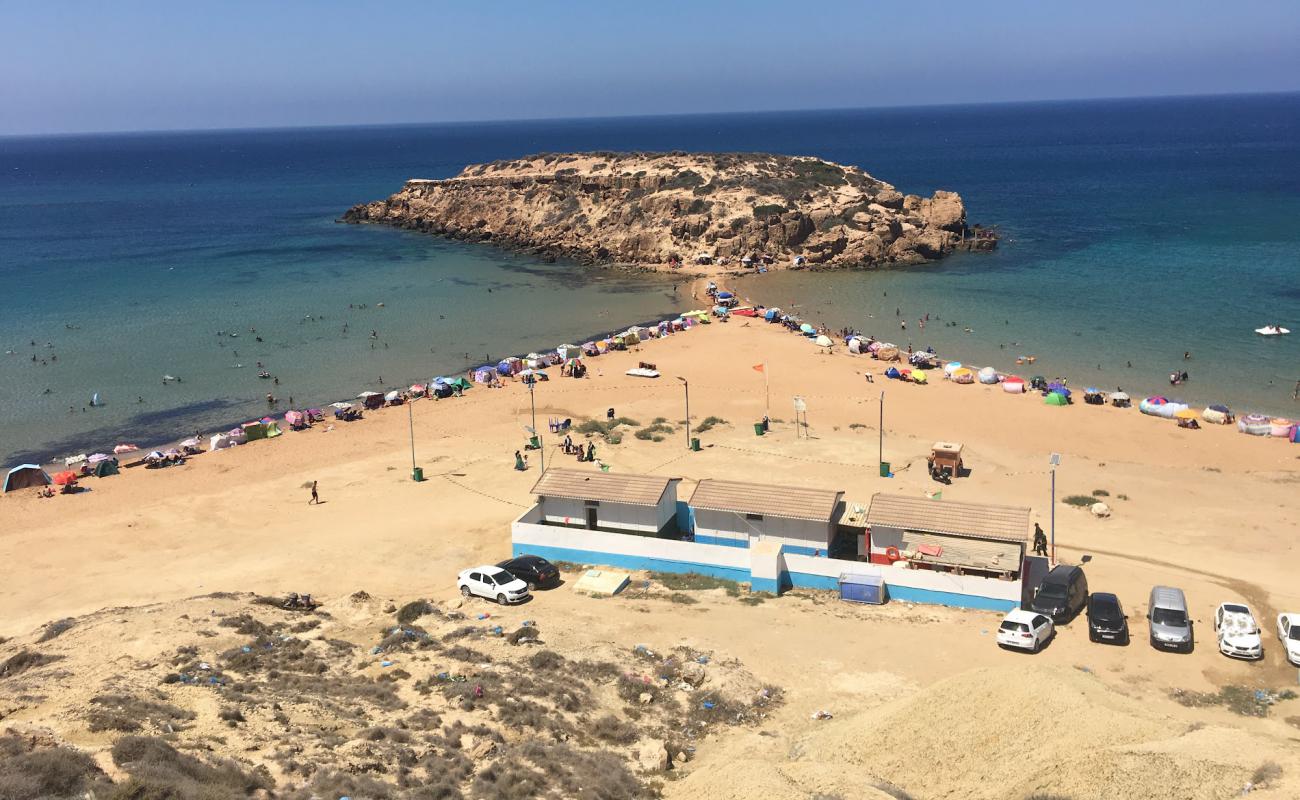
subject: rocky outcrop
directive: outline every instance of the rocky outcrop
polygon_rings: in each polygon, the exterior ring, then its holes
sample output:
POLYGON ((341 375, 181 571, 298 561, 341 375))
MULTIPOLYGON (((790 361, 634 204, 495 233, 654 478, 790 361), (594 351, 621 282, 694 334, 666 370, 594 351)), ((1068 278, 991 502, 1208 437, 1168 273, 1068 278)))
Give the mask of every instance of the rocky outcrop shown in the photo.
POLYGON ((355 206, 343 215, 343 222, 388 224, 470 241, 482 241, 530 251, 546 258, 565 257, 583 262, 658 265, 674 262, 738 263, 746 257, 776 265, 866 266, 921 263, 941 258, 961 246, 968 233, 963 201, 955 192, 937 191, 930 198, 904 194, 860 170, 813 158, 757 154, 599 153, 547 154, 466 167, 457 177, 444 180, 412 180, 388 199, 355 206))

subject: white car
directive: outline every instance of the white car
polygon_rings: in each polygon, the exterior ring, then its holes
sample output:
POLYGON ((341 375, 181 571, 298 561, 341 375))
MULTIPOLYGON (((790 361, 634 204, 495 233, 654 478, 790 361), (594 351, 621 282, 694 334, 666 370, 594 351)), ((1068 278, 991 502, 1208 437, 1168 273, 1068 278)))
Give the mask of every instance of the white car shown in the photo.
POLYGON ((1001 623, 997 635, 997 643, 1001 646, 1028 650, 1036 653, 1053 636, 1054 626, 1050 618, 1043 614, 1021 609, 1014 609, 1009 612, 1001 623))
POLYGON ((1214 617, 1214 626, 1220 652, 1229 657, 1254 660, 1263 658, 1261 631, 1249 608, 1243 604, 1235 603, 1223 603, 1216 609, 1214 617))
POLYGON ((457 583, 462 595, 467 598, 473 595, 495 600, 502 605, 521 602, 529 597, 529 590, 526 582, 499 567, 491 565, 484 565, 459 572, 457 583))
POLYGON ((1284 648, 1287 660, 1293 665, 1300 667, 1300 613, 1282 613, 1277 618, 1277 635, 1284 648))

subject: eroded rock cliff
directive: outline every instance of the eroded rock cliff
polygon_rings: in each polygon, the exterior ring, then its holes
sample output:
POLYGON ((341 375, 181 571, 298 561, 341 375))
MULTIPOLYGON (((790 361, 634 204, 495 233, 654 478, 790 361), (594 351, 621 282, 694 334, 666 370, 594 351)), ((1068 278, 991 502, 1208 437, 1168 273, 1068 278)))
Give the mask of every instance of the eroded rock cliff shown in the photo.
POLYGON ((761 154, 597 153, 547 154, 466 167, 457 177, 444 180, 412 180, 388 199, 355 206, 344 215, 343 221, 388 224, 466 240, 490 242, 551 257, 571 257, 579 261, 653 265, 709 259, 735 264, 745 257, 767 258, 777 266, 790 266, 799 255, 809 265, 858 266, 919 263, 938 259, 956 249, 967 235, 965 208, 958 194, 939 190, 929 198, 905 194, 859 169, 812 158, 761 154))

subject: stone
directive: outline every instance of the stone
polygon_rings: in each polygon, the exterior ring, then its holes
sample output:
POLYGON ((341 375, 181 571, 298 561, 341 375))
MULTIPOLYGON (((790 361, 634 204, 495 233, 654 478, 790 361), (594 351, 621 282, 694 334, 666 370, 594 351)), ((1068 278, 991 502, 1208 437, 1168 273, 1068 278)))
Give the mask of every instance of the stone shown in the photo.
POLYGON ((639 746, 637 752, 637 762, 641 769, 648 772, 661 772, 667 770, 670 764, 668 751, 665 743, 661 740, 648 740, 639 746))
POLYGON ((653 701, 653 694, 646 692, 644 692, 639 695, 638 700, 642 705, 649 704, 653 701))

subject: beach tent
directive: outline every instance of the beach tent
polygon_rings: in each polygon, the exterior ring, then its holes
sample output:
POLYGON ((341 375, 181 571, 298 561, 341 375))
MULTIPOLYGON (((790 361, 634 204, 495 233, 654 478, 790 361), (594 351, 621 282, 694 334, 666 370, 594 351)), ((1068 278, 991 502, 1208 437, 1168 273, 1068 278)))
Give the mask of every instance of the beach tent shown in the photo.
POLYGON ((1255 414, 1250 414, 1239 418, 1238 423, 1238 427, 1239 431, 1250 435, 1267 436, 1271 434, 1271 423, 1269 418, 1263 415, 1255 414))
POLYGON ((1216 404, 1207 407, 1202 413, 1202 417, 1205 421, 1216 424, 1227 424, 1231 416, 1231 412, 1229 408, 1223 405, 1216 404))
POLYGON ((40 466, 33 464, 22 464, 9 470, 5 478, 3 489, 4 493, 26 488, 45 486, 51 484, 51 478, 40 466))
POLYGON ((1270 421, 1270 435, 1274 437, 1290 439, 1292 435, 1292 432, 1296 425, 1294 421, 1284 418, 1275 418, 1270 421))
POLYGON ((1053 392, 1061 394, 1068 398, 1072 393, 1063 383, 1057 382, 1052 382, 1047 385, 1047 389, 1049 392, 1053 392))
POLYGON ((381 407, 383 403, 383 394, 373 391, 364 391, 357 396, 362 402, 365 409, 372 410, 381 407))
POLYGON ((53 483, 58 485, 65 486, 75 483, 79 476, 78 473, 70 470, 66 470, 57 473, 52 476, 53 483))
POLYGON ((971 384, 975 382, 975 375, 974 371, 968 368, 963 367, 955 370, 949 375, 953 382, 961 384, 971 384))
POLYGON ((962 362, 952 361, 944 364, 943 369, 946 375, 951 376, 954 371, 963 368, 962 362))
POLYGON ((263 423, 259 421, 245 423, 241 426, 243 430, 245 439, 248 441, 258 440, 267 438, 267 426, 263 423))
MULTIPOLYGON (((490 367, 485 366, 477 368, 474 372, 474 381, 478 383, 487 383, 492 382, 494 370, 490 367)), ((510 373, 501 373, 505 375, 510 373)))
POLYGON ((928 384, 928 376, 924 371, 918 370, 914 370, 910 372, 911 381, 916 384, 928 384))
POLYGON ((981 384, 994 384, 998 383, 998 376, 996 370, 991 367, 984 367, 978 371, 978 379, 981 384))
POLYGON ((557 349, 557 351, 561 357, 567 360, 568 359, 580 357, 582 353, 582 349, 577 346, 570 344, 562 344, 557 349))
POLYGON ((814 343, 819 346, 829 348, 833 346, 833 342, 827 335, 818 335, 814 343))
POLYGON ((852 337, 848 339, 847 344, 849 351, 854 354, 860 354, 862 351, 863 339, 856 337, 852 337))
POLYGON ((216 451, 233 446, 236 443, 226 434, 219 433, 210 437, 209 448, 210 451, 216 451))
POLYGON ((1009 393, 1023 393, 1025 389, 1025 382, 1023 378, 1015 375, 1009 375, 1004 377, 1002 384, 1003 391, 1009 393))
POLYGON ((898 379, 901 374, 898 369, 894 367, 889 367, 891 368, 886 369, 884 373, 885 377, 892 379, 898 379))
POLYGON ((771 322, 775 321, 780 312, 780 308, 769 308, 764 312, 763 317, 766 321, 771 322))
POLYGON ((108 459, 94 464, 91 468, 91 474, 98 478, 119 474, 119 465, 117 459, 108 459))
POLYGON ((1167 399, 1161 396, 1154 396, 1143 399, 1139 404, 1140 413, 1159 416, 1158 409, 1168 403, 1167 399))
POLYGON ((449 385, 455 388, 461 389, 462 391, 472 389, 472 384, 465 378, 461 377, 457 377, 449 381, 449 385))
POLYGON ((1045 403, 1049 405, 1060 406, 1064 406, 1068 405, 1068 400, 1065 396, 1055 392, 1049 392, 1045 397, 1045 403))
POLYGON ((396 390, 392 390, 385 394, 384 397, 385 402, 392 404, 397 402, 401 396, 400 392, 396 390))
POLYGON ((266 438, 274 438, 282 435, 283 431, 278 427, 278 423, 272 418, 266 417, 261 420, 266 432, 266 438))

